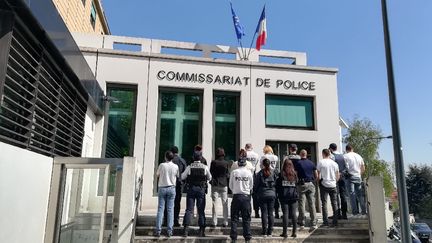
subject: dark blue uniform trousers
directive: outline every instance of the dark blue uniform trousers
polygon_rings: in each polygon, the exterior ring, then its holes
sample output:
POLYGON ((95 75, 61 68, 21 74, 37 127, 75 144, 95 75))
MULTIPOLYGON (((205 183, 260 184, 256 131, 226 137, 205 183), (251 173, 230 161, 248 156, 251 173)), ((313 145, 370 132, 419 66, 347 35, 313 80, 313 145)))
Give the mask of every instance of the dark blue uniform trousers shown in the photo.
POLYGON ((205 227, 205 221, 206 223, 205 215, 205 211, 204 213, 206 201, 205 198, 205 188, 200 186, 189 186, 187 193, 186 209, 184 219, 183 225, 185 226, 189 226, 193 215, 195 200, 198 211, 198 225, 201 227, 205 227))
POLYGON ((240 215, 241 215, 242 219, 243 235, 246 241, 251 239, 250 223, 251 223, 251 199, 250 195, 238 194, 234 194, 231 205, 231 227, 230 236, 232 240, 237 240, 237 227, 240 215))

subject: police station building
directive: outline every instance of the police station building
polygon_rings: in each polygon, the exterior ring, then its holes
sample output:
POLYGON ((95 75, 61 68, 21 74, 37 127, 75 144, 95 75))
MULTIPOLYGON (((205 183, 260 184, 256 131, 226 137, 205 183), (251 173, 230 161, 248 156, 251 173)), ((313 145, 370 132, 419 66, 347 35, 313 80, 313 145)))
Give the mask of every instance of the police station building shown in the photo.
POLYGON ((300 149, 306 149, 314 162, 321 158, 320 151, 333 142, 340 144, 340 132, 337 87, 337 69, 333 68, 307 66, 306 53, 266 50, 252 50, 248 62, 239 58, 239 49, 234 47, 205 45, 194 43, 111 36, 100 36, 80 34, 74 34, 75 39, 101 87, 106 91, 109 110, 107 116, 99 127, 103 130, 89 135, 95 148, 93 156, 117 157, 128 156, 136 157, 143 167, 144 178, 143 195, 139 211, 156 210, 157 204, 157 180, 155 173, 159 163, 164 160, 163 153, 174 145, 178 146, 180 155, 188 161, 195 145, 202 144, 204 157, 209 161, 214 158, 216 148, 224 147, 228 160, 237 160, 238 150, 248 143, 252 143, 255 151, 261 155, 264 145, 270 145, 281 159, 287 152, 288 143, 296 143, 300 149), (280 60, 287 64, 271 64, 261 60, 280 60))

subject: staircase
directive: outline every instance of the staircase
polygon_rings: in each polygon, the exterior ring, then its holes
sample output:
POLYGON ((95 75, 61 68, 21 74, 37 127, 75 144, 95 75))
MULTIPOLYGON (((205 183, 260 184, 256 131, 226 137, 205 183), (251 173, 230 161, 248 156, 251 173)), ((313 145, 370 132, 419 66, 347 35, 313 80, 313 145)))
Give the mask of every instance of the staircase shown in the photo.
MULTIPOLYGON (((252 242, 292 242, 319 243, 330 242, 335 243, 344 242, 364 243, 369 242, 369 233, 368 218, 351 217, 347 220, 338 220, 338 227, 325 227, 321 226, 322 221, 320 213, 318 215, 318 228, 310 232, 307 226, 304 231, 298 229, 296 238, 289 237, 286 239, 278 236, 282 233, 282 219, 275 219, 275 224, 272 237, 265 237, 261 236, 261 220, 256 218, 252 218, 251 226, 252 236, 252 242)), ((155 228, 155 215, 141 215, 138 219, 135 234, 135 243, 154 242, 159 241, 170 242, 183 242, 198 243, 203 242, 214 243, 231 242, 229 237, 230 227, 218 227, 214 228, 206 227, 206 237, 198 237, 199 226, 190 226, 189 237, 185 238, 181 236, 183 233, 183 227, 174 227, 174 236, 167 238, 166 235, 165 227, 162 228, 162 236, 159 238, 153 236, 155 228)), ((242 228, 240 223, 238 229, 238 242, 244 242, 242 235, 242 228)), ((207 223, 210 226, 211 215, 206 215, 207 223)), ((288 229, 288 235, 292 234, 290 226, 288 229)), ((197 225, 196 223, 192 225, 197 225)))

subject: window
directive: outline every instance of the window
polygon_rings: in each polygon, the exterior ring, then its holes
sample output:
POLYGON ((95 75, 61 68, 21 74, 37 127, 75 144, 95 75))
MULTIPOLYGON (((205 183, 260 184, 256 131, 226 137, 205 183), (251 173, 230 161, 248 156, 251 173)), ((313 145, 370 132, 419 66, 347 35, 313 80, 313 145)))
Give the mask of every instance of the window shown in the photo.
POLYGON ((109 103, 108 122, 106 130, 105 158, 122 158, 126 156, 133 156, 133 145, 135 121, 136 105, 136 86, 108 85, 107 90, 107 95, 111 101, 109 103))
POLYGON ((266 95, 266 127, 281 127, 314 130, 314 101, 313 97, 300 97, 288 96, 266 95))
POLYGON ((156 158, 157 164, 163 162, 165 151, 169 150, 174 145, 178 147, 180 156, 188 160, 190 159, 195 145, 201 143, 201 131, 202 127, 201 123, 202 105, 202 94, 194 91, 189 92, 180 90, 173 91, 169 90, 161 90, 159 96, 159 105, 158 142, 158 153, 156 158))
POLYGON ((95 26, 97 13, 96 10, 94 3, 93 1, 91 5, 90 20, 91 24, 94 30, 95 26))
POLYGON ((239 149, 239 97, 238 93, 226 92, 215 92, 214 97, 214 109, 215 113, 214 118, 214 145, 215 147, 214 152, 219 147, 224 148, 226 156, 225 157, 226 160, 236 160, 239 149))
MULTIPOLYGON (((106 140, 104 144, 104 158, 122 158, 126 156, 133 156, 133 148, 134 134, 136 110, 137 89, 136 86, 128 85, 109 84, 107 88, 107 95, 110 101, 108 104, 109 105, 109 109, 107 117, 105 132, 106 140)), ((108 195, 113 196, 115 191, 116 169, 110 172, 109 178, 108 195)), ((104 171, 102 168, 99 172, 98 196, 102 196, 103 192, 103 185, 104 171)))

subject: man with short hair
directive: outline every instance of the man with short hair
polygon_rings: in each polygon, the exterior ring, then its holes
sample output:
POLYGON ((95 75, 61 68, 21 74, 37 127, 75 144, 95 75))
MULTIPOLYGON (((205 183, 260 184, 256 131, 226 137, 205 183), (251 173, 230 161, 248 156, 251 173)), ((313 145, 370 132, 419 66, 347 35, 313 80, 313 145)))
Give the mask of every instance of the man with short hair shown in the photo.
POLYGON ((305 221, 305 198, 307 199, 308 205, 308 209, 310 214, 311 220, 311 229, 316 229, 316 220, 315 197, 315 188, 314 181, 318 178, 317 169, 315 165, 312 161, 307 158, 307 150, 301 150, 300 155, 301 159, 299 160, 295 169, 297 173, 298 179, 298 187, 297 185, 299 196, 298 207, 299 211, 298 222, 301 230, 304 229, 305 221))
POLYGON ((331 153, 330 158, 333 160, 337 163, 339 168, 340 178, 337 182, 338 198, 337 202, 339 211, 338 213, 339 217, 339 219, 347 219, 347 204, 348 200, 347 185, 348 184, 346 176, 347 172, 347 168, 344 156, 337 151, 337 146, 334 142, 329 145, 329 149, 331 153))
POLYGON ((204 237, 205 235, 206 220, 205 217, 205 202, 206 204, 205 195, 207 186, 207 182, 212 179, 212 177, 208 167, 201 162, 202 158, 202 154, 201 151, 195 151, 193 155, 193 163, 186 167, 185 171, 182 173, 181 178, 182 180, 186 180, 187 192, 187 198, 186 209, 183 223, 184 227, 184 237, 188 237, 189 226, 191 222, 193 214, 195 201, 198 209, 199 236, 204 237))
POLYGON ((227 189, 229 177, 230 176, 228 168, 228 163, 225 159, 225 153, 223 148, 217 148, 216 153, 216 159, 211 162, 210 167, 210 172, 212 176, 211 185, 212 209, 212 218, 213 222, 212 227, 217 227, 217 218, 216 205, 218 197, 222 198, 221 199, 223 212, 223 221, 222 226, 227 228, 228 224, 228 187, 227 189))
POLYGON ((288 157, 293 163, 294 167, 296 167, 296 165, 299 161, 301 158, 297 153, 297 149, 298 149, 296 144, 293 143, 289 145, 289 153, 288 157))
POLYGON ((161 227, 163 219, 165 206, 167 207, 167 220, 168 218, 167 227, 168 225, 167 232, 168 237, 171 237, 173 233, 174 213, 173 207, 174 201, 176 194, 175 188, 177 180, 179 176, 179 170, 177 165, 172 162, 174 156, 171 151, 166 151, 165 156, 165 162, 160 164, 156 172, 158 179, 158 208, 157 213, 155 234, 158 238, 161 233, 161 227))
POLYGON ((361 177, 365 170, 365 167, 363 159, 359 154, 355 153, 353 147, 349 143, 346 147, 346 153, 344 156, 347 165, 348 177, 349 177, 348 182, 348 186, 350 197, 352 211, 353 215, 359 214, 358 202, 360 204, 361 214, 365 215, 366 213, 365 201, 362 190, 362 177, 361 177))
MULTIPOLYGON (((247 143, 245 146, 246 153, 247 153, 246 157, 247 161, 251 162, 251 163, 253 166, 253 168, 256 168, 260 158, 258 154, 254 151, 251 143, 247 143)), ((254 193, 252 193, 253 205, 253 209, 255 213, 255 218, 260 218, 259 211, 259 205, 257 195, 254 193)), ((256 173, 256 171, 254 171, 254 177, 256 173)))
POLYGON ((323 159, 318 163, 317 167, 319 178, 321 202, 322 204, 322 208, 323 226, 329 226, 328 218, 327 205, 327 196, 330 196, 330 200, 333 212, 332 227, 337 226, 338 215, 337 196, 337 182, 339 179, 339 169, 338 164, 334 161, 330 159, 330 149, 323 149, 322 152, 323 159))
MULTIPOLYGON (((178 227, 179 225, 180 227, 179 220, 180 207, 182 195, 182 181, 179 179, 176 184, 176 195, 174 203, 174 226, 178 227)), ((177 146, 173 146, 171 149, 172 154, 173 153, 174 157, 172 160, 174 164, 178 165, 180 175, 185 171, 186 167, 186 162, 183 158, 179 156, 178 151, 179 153, 178 148, 177 146)))
POLYGON ((246 165, 246 157, 239 157, 238 164, 239 168, 232 171, 230 176, 229 187, 232 191, 233 195, 231 206, 231 224, 230 237, 234 243, 237 239, 237 225, 239 220, 240 214, 242 218, 242 225, 243 235, 246 242, 249 242, 252 237, 250 229, 251 215, 251 211, 250 194, 253 187, 253 175, 251 171, 245 167, 246 165))

